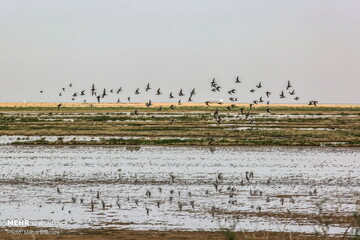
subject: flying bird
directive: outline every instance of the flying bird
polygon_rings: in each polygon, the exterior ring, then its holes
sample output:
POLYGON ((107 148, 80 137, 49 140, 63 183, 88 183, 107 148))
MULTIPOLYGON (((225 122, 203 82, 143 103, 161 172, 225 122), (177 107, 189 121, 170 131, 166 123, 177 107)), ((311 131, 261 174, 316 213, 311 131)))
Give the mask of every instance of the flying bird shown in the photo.
POLYGON ((96 92, 95 86, 96 85, 92 84, 91 93, 92 91, 92 96, 96 95, 95 90, 96 92))
POLYGON ((122 87, 121 87, 117 90, 117 94, 118 94, 122 91, 122 87))
POLYGON ((292 87, 292 86, 289 80, 288 81, 286 89, 287 90, 292 87))
POLYGON ((105 87, 103 90, 102 98, 105 98, 103 97, 107 96, 105 87))
POLYGON ((286 98, 283 91, 282 91, 280 95, 280 98, 286 98))
POLYGON ((236 90, 235 89, 231 89, 232 90, 228 91, 229 94, 232 95, 230 94, 235 94, 236 92, 236 90))
POLYGON ((318 101, 310 101, 308 105, 314 105, 316 107, 318 103, 318 101))

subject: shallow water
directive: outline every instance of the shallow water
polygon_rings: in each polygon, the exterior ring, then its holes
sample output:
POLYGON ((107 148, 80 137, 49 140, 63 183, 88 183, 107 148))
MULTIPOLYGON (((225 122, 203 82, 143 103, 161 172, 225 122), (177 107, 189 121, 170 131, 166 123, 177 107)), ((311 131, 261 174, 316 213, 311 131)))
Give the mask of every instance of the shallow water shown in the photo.
MULTIPOLYGON (((7 219, 20 219, 50 221, 61 223, 61 228, 73 229, 82 228, 104 228, 109 227, 133 229, 160 230, 216 230, 221 226, 233 226, 238 230, 300 231, 313 233, 315 225, 305 218, 297 219, 274 217, 270 218, 262 215, 256 215, 261 209, 262 213, 276 214, 289 212, 294 213, 318 214, 320 202, 324 201, 321 206, 325 212, 347 215, 357 210, 360 191, 360 148, 276 147, 195 147, 145 146, 112 147, 94 146, 22 146, 0 145, 0 180, 2 193, 0 197, 0 216, 2 226, 7 226, 7 219), (253 172, 254 177, 247 181, 245 172, 253 172), (95 202, 93 212, 91 208, 91 201, 95 202), (215 188, 214 182, 218 182, 218 192, 215 188), (105 205, 103 210, 102 200, 105 205)), ((340 233, 345 231, 345 226, 334 225, 329 229, 330 233, 340 233)))

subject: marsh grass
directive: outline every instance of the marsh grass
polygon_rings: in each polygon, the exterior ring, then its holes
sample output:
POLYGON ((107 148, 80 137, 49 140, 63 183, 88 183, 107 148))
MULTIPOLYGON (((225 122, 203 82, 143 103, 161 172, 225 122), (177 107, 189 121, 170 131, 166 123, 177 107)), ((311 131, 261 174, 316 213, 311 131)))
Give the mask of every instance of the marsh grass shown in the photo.
MULTIPOLYGON (((132 114, 121 108, 113 112, 106 108, 102 108, 102 112, 98 112, 91 108, 90 112, 82 111, 87 108, 76 108, 71 112, 48 112, 44 111, 34 112, 29 116, 29 112, 14 113, 7 111, 0 116, 0 135, 51 136, 79 135, 86 136, 116 136, 117 139, 103 141, 91 142, 91 144, 122 145, 141 144, 188 145, 232 145, 259 146, 263 145, 300 146, 360 146, 360 118, 344 114, 346 109, 355 110, 359 108, 341 108, 341 114, 335 117, 328 116, 324 117, 285 117, 273 115, 262 116, 254 114, 254 123, 250 124, 238 113, 231 116, 228 110, 220 114, 227 119, 219 125, 214 119, 213 115, 208 108, 200 107, 185 107, 183 108, 207 109, 203 112, 198 112, 183 110, 179 107, 175 111, 161 112, 151 109, 147 109, 139 115, 132 114), (123 137, 130 137, 130 139, 118 139, 123 137), (144 139, 132 139, 132 137, 144 139)), ((90 144, 85 142, 74 141, 68 142, 61 141, 49 142, 43 141, 41 142, 26 142, 30 144, 90 144)), ((318 107, 316 111, 323 110, 322 114, 327 114, 337 108, 318 107)), ((286 111, 290 114, 293 108, 311 110, 307 107, 288 107, 286 111)))

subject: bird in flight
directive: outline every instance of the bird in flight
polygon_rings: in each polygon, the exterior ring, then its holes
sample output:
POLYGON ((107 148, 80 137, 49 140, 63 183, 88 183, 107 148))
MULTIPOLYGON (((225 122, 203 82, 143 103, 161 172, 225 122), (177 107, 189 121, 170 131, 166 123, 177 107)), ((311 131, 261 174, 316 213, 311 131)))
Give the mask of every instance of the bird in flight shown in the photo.
POLYGON ((280 98, 286 98, 283 91, 282 91, 280 95, 280 98))
POLYGON ((292 86, 289 80, 288 81, 286 89, 287 90, 292 87, 292 86))
POLYGON ((95 94, 96 88, 95 90, 95 86, 96 85, 92 84, 91 93, 92 91, 92 96, 96 95, 95 94))
POLYGON ((308 105, 314 105, 316 107, 318 103, 318 101, 310 101, 308 105))
POLYGON ((236 92, 236 90, 234 89, 230 89, 232 90, 228 91, 228 94, 232 95, 230 94, 235 94, 236 92))
POLYGON ((262 86, 261 82, 257 85, 256 86, 257 88, 261 88, 262 86))
POLYGON ((156 95, 161 95, 163 93, 160 92, 160 88, 158 88, 156 95))
POLYGON ((151 88, 149 83, 148 82, 146 89, 146 91, 150 90, 151 88))
POLYGON ((239 80, 239 76, 237 76, 235 83, 241 83, 240 78, 239 80))
POLYGON ((146 104, 147 107, 150 107, 152 104, 151 100, 149 100, 146 104))
POLYGON ((107 96, 105 87, 103 90, 102 98, 105 98, 103 97, 107 96))

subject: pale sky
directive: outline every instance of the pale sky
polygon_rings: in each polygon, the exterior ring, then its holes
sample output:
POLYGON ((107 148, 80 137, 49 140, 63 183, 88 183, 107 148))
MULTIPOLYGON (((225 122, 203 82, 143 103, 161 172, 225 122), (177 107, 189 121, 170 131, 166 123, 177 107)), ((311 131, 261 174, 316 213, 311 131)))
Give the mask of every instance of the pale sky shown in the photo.
MULTIPOLYGON (((236 86, 239 102, 248 102, 262 95, 268 88, 273 94, 272 102, 295 102, 289 97, 281 101, 278 95, 290 79, 301 102, 317 100, 321 103, 360 103, 360 0, 262 0, 218 0, 56 0, 0 0, 0 102, 38 101, 43 102, 69 102, 71 93, 86 90, 88 94, 93 82, 99 89, 123 87, 124 92, 117 97, 108 97, 104 101, 116 101, 118 97, 124 102, 132 94, 132 101, 168 101, 168 92, 177 92, 182 87, 186 93, 195 87, 197 91, 194 101, 211 100, 228 97, 226 91, 236 86), (210 82, 214 77, 223 88, 222 93, 213 94, 210 90, 210 82), (148 81, 153 86, 153 93, 134 95, 135 89, 139 87, 142 93, 148 81), (264 86, 261 93, 248 93, 260 80, 264 86), (58 97, 61 87, 65 87, 73 82, 73 89, 67 88, 66 96, 58 97), (155 98, 155 89, 160 86, 164 94, 155 98), (235 77, 239 75, 243 83, 235 85, 235 77)), ((88 98, 92 103, 97 99, 88 98)))

